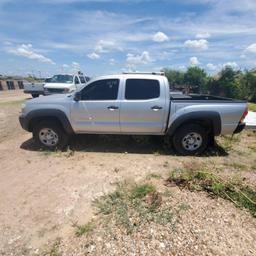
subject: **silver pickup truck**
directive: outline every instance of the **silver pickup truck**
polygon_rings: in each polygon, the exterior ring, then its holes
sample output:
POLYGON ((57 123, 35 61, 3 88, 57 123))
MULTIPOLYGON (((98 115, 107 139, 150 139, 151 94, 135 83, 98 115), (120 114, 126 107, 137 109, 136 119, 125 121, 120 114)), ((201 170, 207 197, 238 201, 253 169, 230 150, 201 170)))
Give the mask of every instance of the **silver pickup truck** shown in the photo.
POLYGON ((50 149, 61 149, 67 145, 71 134, 113 134, 146 135, 167 136, 178 153, 184 155, 194 155, 201 154, 207 147, 211 139, 221 134, 231 134, 241 132, 245 126, 244 119, 247 113, 247 103, 240 101, 206 95, 176 95, 170 94, 169 84, 165 75, 154 74, 124 74, 99 77, 90 81, 80 90, 70 94, 50 96, 29 100, 24 104, 20 118, 20 124, 26 130, 33 133, 34 140, 43 147, 50 149))

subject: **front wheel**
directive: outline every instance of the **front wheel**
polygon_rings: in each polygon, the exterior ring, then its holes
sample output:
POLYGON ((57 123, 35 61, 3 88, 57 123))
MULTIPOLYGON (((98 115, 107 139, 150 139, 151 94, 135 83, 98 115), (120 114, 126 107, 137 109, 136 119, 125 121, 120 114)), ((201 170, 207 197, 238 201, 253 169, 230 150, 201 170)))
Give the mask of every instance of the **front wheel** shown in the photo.
POLYGON ((42 121, 38 125, 37 124, 33 130, 33 136, 35 140, 38 145, 45 149, 52 150, 60 149, 60 150, 64 149, 68 142, 68 136, 57 122, 51 121, 42 121))
POLYGON ((184 155, 199 155, 204 152, 208 145, 208 135, 205 129, 201 126, 197 124, 188 124, 178 128, 173 137, 173 145, 175 149, 179 154, 184 155))
POLYGON ((39 94, 31 94, 33 98, 35 98, 39 97, 39 94))

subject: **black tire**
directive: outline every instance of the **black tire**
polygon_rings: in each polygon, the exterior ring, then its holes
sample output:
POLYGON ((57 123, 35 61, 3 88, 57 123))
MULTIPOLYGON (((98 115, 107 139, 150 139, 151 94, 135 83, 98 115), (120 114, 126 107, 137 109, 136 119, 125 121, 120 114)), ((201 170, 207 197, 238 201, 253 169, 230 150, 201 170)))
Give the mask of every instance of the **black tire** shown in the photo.
POLYGON ((187 124, 178 128, 175 133, 172 140, 174 149, 181 155, 199 155, 203 153, 204 152, 208 145, 209 140, 208 138, 208 134, 205 129, 201 126, 197 124, 187 124))
POLYGON ((35 98, 39 97, 39 94, 31 94, 33 98, 35 98))
POLYGON ((54 121, 46 121, 48 120, 38 123, 33 129, 33 137, 36 142, 40 147, 41 148, 49 150, 63 150, 67 146, 69 137, 68 136, 60 125, 60 124, 54 121), (47 140, 47 139, 42 139, 43 135, 47 133, 47 128, 49 133, 51 133, 50 136, 53 135, 52 143, 50 143, 51 139, 47 140), (48 141, 49 143, 46 144, 46 141, 48 141))

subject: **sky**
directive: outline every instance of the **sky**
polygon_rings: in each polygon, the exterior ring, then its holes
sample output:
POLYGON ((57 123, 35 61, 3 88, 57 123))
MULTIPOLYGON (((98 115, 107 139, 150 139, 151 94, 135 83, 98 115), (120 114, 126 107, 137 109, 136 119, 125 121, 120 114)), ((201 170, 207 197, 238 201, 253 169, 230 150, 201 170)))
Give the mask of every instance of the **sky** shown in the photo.
POLYGON ((22 75, 33 74, 37 76, 47 77, 57 73, 71 73, 78 69, 91 76, 119 73, 125 71, 159 71, 164 68, 170 68, 184 70, 190 66, 198 66, 210 73, 216 73, 227 65, 237 69, 250 69, 256 67, 256 0, 142 0, 0 0, 0 74, 13 75, 22 75))

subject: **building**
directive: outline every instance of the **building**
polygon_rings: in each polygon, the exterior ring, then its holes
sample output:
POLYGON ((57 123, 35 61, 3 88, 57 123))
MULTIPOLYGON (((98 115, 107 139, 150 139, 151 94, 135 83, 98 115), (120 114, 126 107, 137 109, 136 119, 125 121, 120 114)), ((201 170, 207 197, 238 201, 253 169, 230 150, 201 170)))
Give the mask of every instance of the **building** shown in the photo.
POLYGON ((12 76, 1 76, 0 74, 0 91, 9 90, 15 90, 24 89, 24 82, 25 82, 23 78, 21 77, 16 76, 10 77, 12 76))

